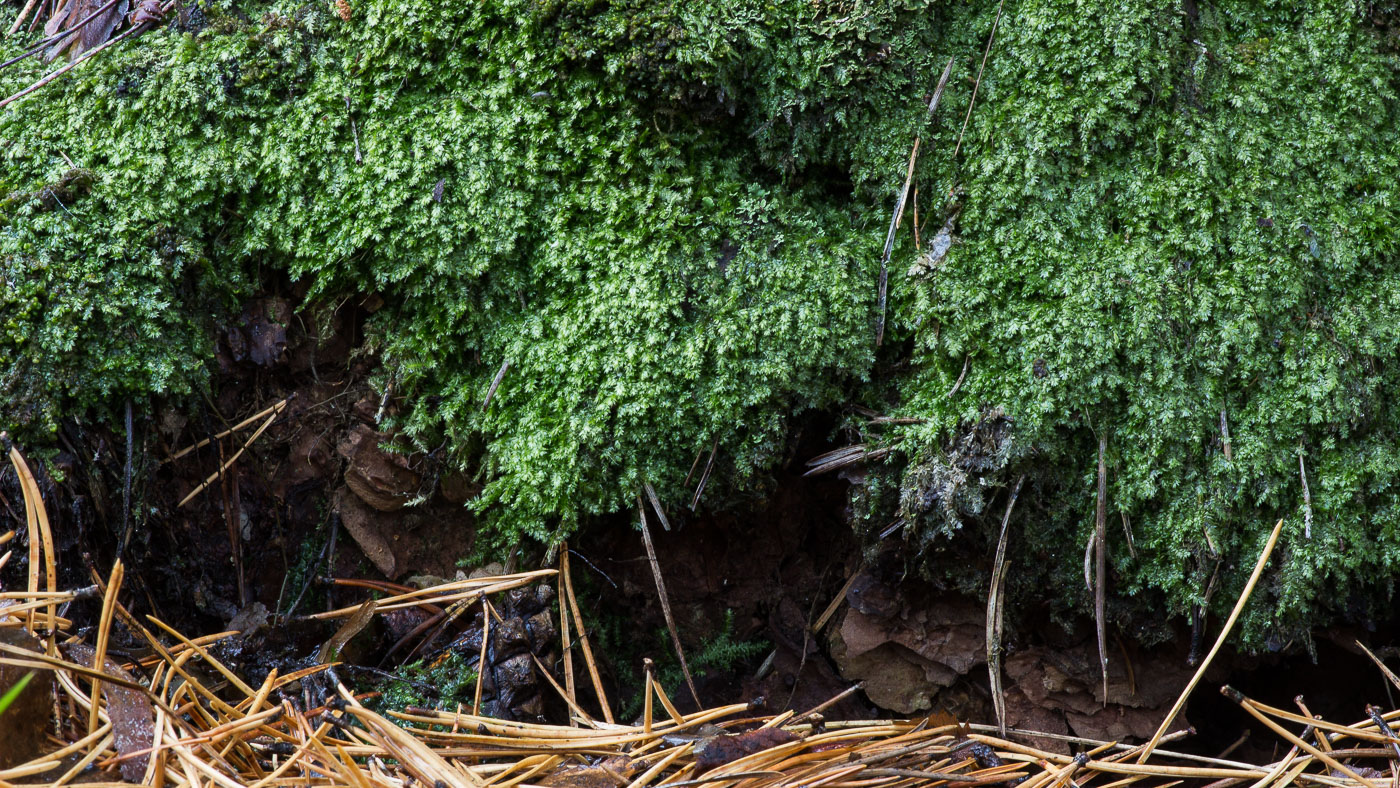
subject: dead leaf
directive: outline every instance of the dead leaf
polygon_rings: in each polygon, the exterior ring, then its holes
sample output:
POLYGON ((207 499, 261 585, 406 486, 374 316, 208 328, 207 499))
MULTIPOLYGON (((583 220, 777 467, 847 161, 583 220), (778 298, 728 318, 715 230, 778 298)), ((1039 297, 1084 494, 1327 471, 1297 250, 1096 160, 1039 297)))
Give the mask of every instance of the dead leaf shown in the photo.
MULTIPOLYGON (((154 709, 146 695, 136 690, 104 682, 102 688, 107 704, 108 715, 112 723, 115 749, 120 756, 152 748, 154 740, 154 709)), ((140 755, 121 761, 120 771, 126 781, 141 782, 147 769, 148 755, 140 755)), ((96 654, 94 649, 84 644, 69 644, 64 647, 68 658, 80 664, 92 665, 96 654)), ((132 682, 136 680, 110 658, 104 657, 101 672, 132 682)))
POLYGON ((554 788, 617 788, 628 783, 637 770, 629 757, 612 757, 604 760, 596 765, 586 766, 573 766, 562 768, 540 780, 537 784, 554 788))
POLYGON ((799 740, 797 735, 779 728, 761 728, 739 734, 718 735, 697 743, 694 748, 696 768, 696 773, 703 773, 709 770, 755 753, 799 740))

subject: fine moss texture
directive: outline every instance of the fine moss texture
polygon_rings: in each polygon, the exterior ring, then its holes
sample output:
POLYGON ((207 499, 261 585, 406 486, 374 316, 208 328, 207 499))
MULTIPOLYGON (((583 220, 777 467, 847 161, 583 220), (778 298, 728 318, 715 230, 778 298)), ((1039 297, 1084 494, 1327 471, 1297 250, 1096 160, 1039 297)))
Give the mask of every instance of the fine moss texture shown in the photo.
MULTIPOLYGON (((1351 2, 1012 2, 517 0, 463 5, 430 0, 351 0, 348 21, 328 2, 214 0, 96 58, 0 118, 0 422, 41 439, 60 419, 204 387, 214 327, 273 274, 310 282, 312 297, 376 291, 387 305, 372 317, 370 343, 405 407, 393 428, 478 475, 486 544, 559 540, 592 517, 628 508, 644 480, 674 503, 696 454, 717 442, 731 493, 780 459, 795 414, 850 403, 922 421, 869 436, 897 449, 858 494, 872 540, 898 517, 909 556, 930 575, 975 589, 986 577, 951 555, 987 551, 1008 482, 1029 476, 1012 545, 1021 597, 1045 597, 1059 616, 1087 610, 1079 566, 1093 517, 1098 434, 1108 436, 1109 515, 1132 526, 1137 556, 1114 527, 1112 617, 1128 629, 1137 610, 1192 612, 1220 567, 1211 608, 1228 607, 1275 518, 1290 520, 1276 568, 1243 628, 1253 645, 1273 645, 1337 616, 1362 621, 1388 600, 1400 553, 1396 388, 1400 335, 1395 188, 1400 137, 1392 8, 1351 2), (881 249, 915 136, 921 145, 914 173, 923 249, 915 249, 908 212, 893 251, 886 342, 874 345, 881 249), (1305 538, 1299 455, 1311 490, 1311 538, 1305 538), (948 60, 952 74, 935 115, 927 104, 948 60), (952 232, 947 255, 924 255, 944 225, 952 232), (488 410, 481 403, 504 363, 510 364, 488 410)), ((32 61, 0 71, 0 93, 11 94, 44 73, 32 61)), ((0 46, 7 57, 33 38, 19 35, 0 46)))

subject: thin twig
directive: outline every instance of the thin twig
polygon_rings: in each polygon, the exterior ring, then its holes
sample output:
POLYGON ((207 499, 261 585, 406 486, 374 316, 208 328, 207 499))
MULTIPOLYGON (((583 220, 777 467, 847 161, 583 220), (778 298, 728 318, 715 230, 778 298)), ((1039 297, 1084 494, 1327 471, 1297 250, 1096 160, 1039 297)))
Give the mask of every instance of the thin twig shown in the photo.
MULTIPOLYGON (((888 281, 888 266, 892 254, 896 232, 900 225, 911 186, 921 138, 916 135, 907 166, 906 179, 898 195, 882 253, 880 273, 878 283, 878 313, 875 345, 881 347, 885 327, 888 281)), ((951 57, 940 79, 929 105, 928 112, 931 117, 936 110, 951 72, 954 61, 951 57)))
POLYGON ((644 489, 665 531, 672 531, 671 526, 658 497, 652 485, 648 482, 644 480, 643 485, 644 489))
POLYGON ((952 158, 956 161, 978 93, 986 63, 995 38, 996 32, 1004 9, 1004 0, 1000 0, 997 12, 977 75, 967 111, 959 135, 952 158))
POLYGON ((966 353, 963 367, 960 374, 952 387, 947 393, 946 398, 951 399, 960 389, 964 382, 970 368, 971 355, 966 353))
POLYGON ((701 461, 705 454, 702 447, 698 452, 695 459, 693 462, 691 467, 682 483, 682 487, 688 487, 696 471, 700 466, 701 461))
POLYGON ((1375 705, 1367 704, 1366 709, 1367 714, 1376 725, 1379 731, 1384 734, 1390 747, 1395 754, 1398 762, 1400 760, 1400 742, 1396 738, 1394 731, 1386 720, 1382 717, 1379 709, 1375 705))
POLYGON ((665 585, 647 522, 644 506, 639 495, 637 502, 639 513, 642 536, 657 590, 664 617, 688 687, 698 708, 703 708, 691 674, 677 630, 665 585))
POLYGON ((1398 676, 1379 659, 1374 653, 1358 640, 1354 642, 1373 662, 1380 670, 1386 679, 1394 686, 1400 690, 1400 676, 1398 676))
MULTIPOLYGON (((112 570, 104 596, 101 615, 99 619, 98 632, 92 667, 94 671, 104 671, 116 598, 124 578, 124 568, 119 557, 112 570)), ((93 680, 90 698, 90 710, 87 729, 89 736, 97 730, 99 719, 99 702, 101 695, 101 680, 93 680)))
POLYGON ((262 426, 245 441, 242 447, 215 472, 193 490, 178 503, 176 508, 181 508, 194 498, 221 476, 232 464, 238 460, 249 447, 276 420, 276 413, 269 416, 262 426))
MULTIPOLYGON (((357 165, 362 163, 362 159, 359 136, 349 96, 343 96, 347 110, 347 115, 350 121, 354 143, 354 158, 357 165)), ((489 406, 490 395, 488 392, 487 403, 489 406)))
POLYGON ((848 592, 863 570, 863 566, 857 568, 845 582, 813 626, 813 632, 820 632, 837 611, 845 600, 848 592))
POLYGON ((122 504, 122 538, 119 546, 124 548, 130 531, 130 515, 133 468, 134 443, 133 432, 133 405, 131 399, 127 398, 125 405, 125 417, 126 447, 122 504))
POLYGON ((28 0, 28 1, 15 20, 11 28, 7 31, 7 35, 12 35, 19 29, 23 22, 33 9, 38 0, 28 0))
POLYGON ((482 410, 485 411, 489 408, 494 396, 510 366, 510 361, 506 360, 499 369, 489 387, 483 403, 482 410))
POLYGON ((1220 688, 1222 694, 1239 705, 1249 714, 1292 744, 1306 751, 1332 768, 1350 777, 1368 788, 1379 788, 1376 784, 1368 780, 1330 755, 1288 731, 1259 710, 1252 701, 1244 696, 1237 690, 1227 685, 1220 688))
POLYGON ((263 409, 225 430, 202 440, 193 445, 171 454, 164 462, 171 462, 227 436, 259 422, 268 416, 280 412, 296 395, 295 393, 263 409))
POLYGON ((1103 687, 1103 698, 1102 705, 1106 709, 1108 698, 1108 661, 1106 643, 1105 606, 1107 576, 1106 565, 1106 500, 1107 496, 1106 477, 1106 450, 1107 432, 1100 433, 1098 459, 1097 488, 1097 500, 1095 524, 1095 556, 1096 560, 1095 603, 1096 632, 1103 687))
POLYGON ((1300 471, 1300 477, 1304 501, 1304 535, 1305 539, 1311 539, 1311 528, 1313 519, 1313 515, 1310 492, 1308 484, 1305 463, 1303 453, 1301 447, 1298 454, 1300 471))
POLYGON ((1000 732, 1004 736, 1007 732, 1005 699, 1002 687, 1001 666, 1004 600, 1004 586, 1007 562, 1006 557, 1010 518, 1025 477, 1021 475, 1011 493, 1004 515, 994 561, 988 597, 986 623, 986 653, 994 710, 1000 732))
POLYGON ((798 724, 821 713, 832 706, 856 693, 864 687, 864 681, 859 681, 805 712, 791 718, 787 724, 792 725, 798 724))
POLYGON ((691 511, 695 510, 707 485, 717 457, 718 441, 717 437, 713 443, 711 453, 703 471, 690 505, 691 511))
MULTIPOLYGON (((577 700, 570 628, 570 614, 568 608, 568 599, 564 585, 564 578, 567 574, 569 550, 565 541, 560 554, 561 570, 557 579, 558 589, 556 595, 559 604, 561 649, 564 670, 565 690, 568 701, 575 705, 577 700)), ((577 723, 571 719, 569 724, 576 727, 577 723)))
POLYGON ((1283 525, 1281 518, 1273 529, 1261 553, 1253 571, 1215 643, 1190 680, 1137 760, 1139 764, 1145 763, 1169 726, 1174 722, 1184 706, 1191 692, 1200 680, 1227 638, 1246 604, 1264 569, 1275 547, 1283 525))
POLYGON ((1120 510, 1121 519, 1130 557, 1135 560, 1137 557, 1131 525, 1127 512, 1120 510))
POLYGON ((473 696, 473 714, 481 714, 481 702, 485 675, 488 669, 487 662, 488 650, 491 634, 491 612, 489 608, 489 602, 482 602, 482 639, 477 666, 477 674, 473 696))
POLYGON ((1232 455, 1231 438, 1228 425, 1226 409, 1221 407, 1220 414, 1220 429, 1222 437, 1222 446, 1224 456, 1227 462, 1232 462, 1232 455))
POLYGON ((564 586, 567 594, 568 605, 572 612, 573 620, 576 626, 578 639, 583 651, 584 658, 597 699, 601 707, 605 721, 611 725, 615 722, 610 707, 609 701, 599 674, 591 647, 590 640, 573 588, 567 547, 562 553, 561 562, 564 586))

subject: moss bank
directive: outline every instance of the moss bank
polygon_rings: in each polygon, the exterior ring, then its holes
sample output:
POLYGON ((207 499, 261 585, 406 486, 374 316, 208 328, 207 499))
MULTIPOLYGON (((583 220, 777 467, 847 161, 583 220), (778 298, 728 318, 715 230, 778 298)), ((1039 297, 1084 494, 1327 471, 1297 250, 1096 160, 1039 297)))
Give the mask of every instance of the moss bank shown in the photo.
MULTIPOLYGON (((314 294, 380 292, 370 340, 408 406, 397 426, 422 447, 445 447, 486 483, 476 505, 496 543, 559 539, 593 516, 626 508, 644 478, 673 502, 697 452, 718 442, 731 492, 774 462, 795 413, 852 402, 926 422, 880 433, 899 449, 862 494, 872 534, 901 517, 907 554, 933 576, 975 587, 980 576, 949 557, 986 542, 996 487, 1025 471, 1037 496, 1015 541, 1023 595, 1049 596, 1059 614, 1085 610, 1079 559, 1090 526, 1097 431, 1109 433, 1111 512, 1129 515, 1138 555, 1113 544, 1115 616, 1128 627, 1135 609, 1184 615, 1204 601, 1208 577, 1221 565, 1213 607, 1226 607, 1274 518, 1292 521, 1270 588, 1245 625, 1252 643, 1265 646, 1338 616, 1361 621, 1388 601, 1400 548, 1394 362, 1399 340, 1395 207, 1397 75, 1388 7, 1347 3, 934 2, 681 2, 353 0, 347 22, 328 3, 232 1, 194 5, 182 19, 113 51, 0 117, 0 391, 3 421, 40 436, 61 418, 205 385, 212 324, 275 272, 310 281, 314 294), (914 135, 923 141, 915 175, 925 238, 953 216, 954 245, 936 264, 920 265, 906 223, 894 253, 889 337, 878 353, 873 343, 880 248, 914 135), (1006 434, 976 466, 957 466, 958 440, 998 413, 1006 434), (1298 454, 1305 456, 1312 500, 1312 539, 1303 539, 1298 454), (961 133, 988 35, 998 28, 965 137, 961 133), (926 102, 949 57, 954 73, 935 118, 926 102), (510 366, 488 410, 481 403, 504 363, 510 366)), ((0 70, 0 92, 11 93, 42 73, 33 65, 0 70)))

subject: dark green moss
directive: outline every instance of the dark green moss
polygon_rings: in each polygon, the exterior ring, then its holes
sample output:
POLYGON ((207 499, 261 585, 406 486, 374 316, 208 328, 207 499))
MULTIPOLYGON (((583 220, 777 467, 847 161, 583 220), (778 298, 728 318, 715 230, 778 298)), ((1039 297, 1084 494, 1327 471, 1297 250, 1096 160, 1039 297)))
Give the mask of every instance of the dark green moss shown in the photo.
MULTIPOLYGON (((1077 572, 1091 521, 1097 431, 1108 434, 1111 512, 1130 515, 1139 555, 1114 544, 1115 604, 1186 613, 1203 600, 1205 580, 1222 562, 1214 607, 1228 606, 1273 520, 1290 520, 1273 579, 1245 623, 1250 640, 1299 632, 1336 614, 1358 620, 1387 599, 1400 548, 1394 362, 1400 343, 1395 210, 1397 66, 1387 23, 1350 2, 1212 4, 1069 2, 888 2, 662 3, 543 0, 460 7, 431 0, 355 0, 347 23, 328 6, 249 0, 200 6, 201 23, 167 27, 101 56, 32 99, 0 113, 0 337, 0 420, 41 434, 66 415, 203 385, 213 322, 273 272, 310 281, 313 296, 376 290, 387 302, 371 324, 370 344, 408 406, 394 426, 423 447, 446 444, 482 481, 488 547, 528 536, 552 543, 588 517, 627 508, 644 478, 674 502, 696 452, 718 440, 736 485, 773 463, 794 413, 850 401, 927 421, 880 434, 900 450, 866 495, 876 532, 903 515, 909 547, 935 576, 948 543, 981 549, 993 527, 997 486, 1027 470, 1036 497, 1016 540, 1023 594, 1049 595, 1060 616, 1086 609, 1077 572), (915 134, 922 139, 915 180, 925 238, 954 215, 956 243, 937 265, 919 266, 905 220, 892 267, 891 329, 878 368, 872 340, 880 247, 915 134), (927 493, 955 452, 948 441, 995 412, 1010 425, 998 461, 970 474, 978 492, 942 509, 927 493), (46 197, 73 167, 92 173, 89 190, 58 206, 46 197), (1314 518, 1311 539, 1302 539, 1298 454, 1306 458, 1314 518), (928 118, 927 98, 949 57, 954 71, 937 117, 928 118), (998 29, 966 131, 962 131, 988 35, 998 29), (481 402, 504 362, 511 364, 489 410, 481 402), (1231 459, 1224 458, 1221 411, 1231 430, 1231 459)), ((0 92, 11 93, 42 73, 37 63, 0 71, 0 92)))

